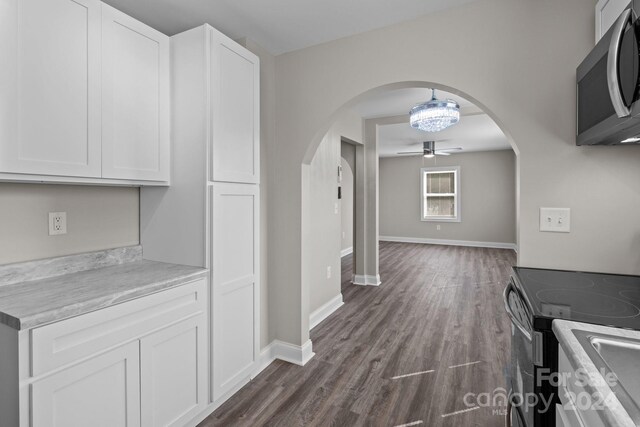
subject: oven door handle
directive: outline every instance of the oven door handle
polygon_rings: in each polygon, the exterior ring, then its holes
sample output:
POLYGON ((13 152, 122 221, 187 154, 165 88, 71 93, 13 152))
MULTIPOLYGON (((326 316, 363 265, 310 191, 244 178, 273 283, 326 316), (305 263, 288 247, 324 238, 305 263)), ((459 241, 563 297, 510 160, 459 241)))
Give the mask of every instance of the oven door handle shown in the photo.
POLYGON ((630 108, 625 104, 621 93, 618 69, 620 46, 626 25, 632 18, 632 10, 628 7, 620 16, 615 23, 612 31, 612 35, 608 52, 607 67, 607 77, 609 94, 614 108, 618 117, 621 118, 629 116, 631 112, 630 108))
POLYGON ((514 286, 513 282, 510 281, 505 288, 503 295, 504 303, 506 312, 509 317, 511 322, 516 326, 525 337, 528 341, 532 341, 532 337, 530 332, 526 330, 524 326, 520 323, 514 314, 510 306, 508 297, 510 292, 513 292, 520 296, 514 286))

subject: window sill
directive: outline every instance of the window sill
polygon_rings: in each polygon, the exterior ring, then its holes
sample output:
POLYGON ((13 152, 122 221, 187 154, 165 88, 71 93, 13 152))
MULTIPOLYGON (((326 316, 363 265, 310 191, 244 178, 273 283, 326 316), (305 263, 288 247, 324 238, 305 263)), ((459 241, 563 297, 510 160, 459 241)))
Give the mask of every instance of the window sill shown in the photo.
POLYGON ((458 216, 458 218, 422 218, 421 221, 426 222, 450 222, 457 223, 461 222, 461 220, 458 216))

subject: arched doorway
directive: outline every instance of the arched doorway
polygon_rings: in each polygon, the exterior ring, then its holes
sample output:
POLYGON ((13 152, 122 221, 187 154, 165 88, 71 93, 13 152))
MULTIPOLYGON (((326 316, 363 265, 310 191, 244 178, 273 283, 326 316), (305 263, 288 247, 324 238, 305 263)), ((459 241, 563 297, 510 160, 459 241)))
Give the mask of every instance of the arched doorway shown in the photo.
MULTIPOLYGON (((380 280, 378 268, 379 214, 379 192, 378 127, 386 125, 406 121, 408 126, 408 113, 382 117, 370 118, 361 122, 362 149, 356 163, 362 172, 359 185, 363 196, 355 200, 356 210, 354 241, 354 283, 362 285, 380 285, 380 280)), ((515 232, 517 237, 518 175, 518 150, 513 140, 492 113, 471 96, 447 86, 430 82, 413 82, 393 83, 372 89, 354 98, 334 113, 325 133, 319 138, 315 138, 307 149, 303 163, 302 186, 303 215, 302 217, 301 266, 303 281, 303 286, 314 283, 313 277, 318 275, 319 269, 309 271, 312 263, 308 257, 313 252, 308 249, 316 245, 324 231, 317 228, 320 221, 314 221, 308 214, 315 209, 309 204, 314 196, 310 193, 315 186, 306 181, 309 175, 303 171, 309 168, 321 142, 334 127, 336 122, 344 121, 345 112, 351 111, 359 105, 376 100, 384 100, 387 93, 412 88, 436 88, 455 94, 468 101, 477 109, 488 116, 503 132, 510 146, 516 154, 515 210, 516 214, 515 232)), ((315 300, 309 311, 312 311, 320 304, 315 300)), ((406 113, 413 105, 406 105, 406 113)), ((307 289, 306 295, 313 293, 307 289)))

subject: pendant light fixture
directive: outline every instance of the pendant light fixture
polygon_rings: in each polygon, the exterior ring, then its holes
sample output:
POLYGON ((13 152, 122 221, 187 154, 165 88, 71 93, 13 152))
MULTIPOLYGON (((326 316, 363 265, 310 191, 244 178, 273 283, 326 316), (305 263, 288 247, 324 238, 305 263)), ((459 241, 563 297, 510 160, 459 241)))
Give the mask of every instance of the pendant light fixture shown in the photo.
POLYGON ((454 101, 450 99, 438 100, 435 94, 435 89, 432 89, 432 96, 431 100, 417 105, 410 110, 410 123, 413 128, 428 132, 436 132, 441 131, 457 123, 460 117, 460 106, 454 101))

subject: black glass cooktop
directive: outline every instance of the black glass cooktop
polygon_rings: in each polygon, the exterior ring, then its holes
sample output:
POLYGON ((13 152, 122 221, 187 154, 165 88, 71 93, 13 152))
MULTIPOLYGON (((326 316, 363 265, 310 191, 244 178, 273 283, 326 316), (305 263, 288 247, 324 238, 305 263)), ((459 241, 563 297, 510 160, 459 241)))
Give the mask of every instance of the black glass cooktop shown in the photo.
POLYGON ((513 267, 513 274, 517 287, 522 291, 533 312, 534 324, 540 326, 547 322, 537 322, 536 320, 557 318, 582 322, 640 330, 640 276, 619 275, 513 267))

